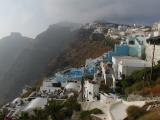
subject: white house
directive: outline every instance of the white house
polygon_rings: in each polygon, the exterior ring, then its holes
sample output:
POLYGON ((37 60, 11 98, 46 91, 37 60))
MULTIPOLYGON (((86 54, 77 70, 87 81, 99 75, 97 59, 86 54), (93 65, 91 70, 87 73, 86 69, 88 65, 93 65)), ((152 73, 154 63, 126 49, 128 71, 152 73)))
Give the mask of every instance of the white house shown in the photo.
POLYGON ((155 37, 160 35, 160 22, 157 22, 153 24, 152 28, 153 32, 153 36, 155 37))
POLYGON ((47 92, 48 93, 52 92, 52 93, 56 90, 61 89, 61 83, 57 82, 59 81, 53 80, 46 80, 42 82, 44 83, 43 84, 40 88, 40 91, 43 92, 47 92))
POLYGON ((93 81, 85 81, 84 88, 84 96, 87 101, 96 101, 98 99, 99 95, 99 90, 100 86, 97 82, 93 81))
POLYGON ((110 38, 115 39, 120 39, 120 35, 116 34, 110 34, 110 36, 109 34, 110 38))
POLYGON ((132 59, 134 58, 130 59, 132 58, 126 58, 128 59, 123 59, 119 62, 118 67, 118 78, 120 81, 123 77, 131 75, 134 71, 139 70, 140 70, 146 67, 150 67, 152 65, 146 62, 146 61, 138 59, 140 60, 136 59, 138 58, 132 59))
POLYGON ((94 31, 94 33, 103 33, 104 29, 104 27, 97 27, 94 31))
POLYGON ((146 49, 145 48, 146 57, 147 61, 151 63, 152 61, 153 56, 154 44, 154 40, 158 43, 155 43, 155 47, 154 58, 154 64, 157 64, 160 59, 160 43, 159 45, 160 41, 160 37, 154 37, 152 38, 151 38, 147 40, 145 45, 146 49))
POLYGON ((65 89, 68 91, 80 92, 81 88, 81 84, 80 83, 70 82, 65 86, 65 89))
POLYGON ((153 31, 154 30, 160 31, 160 21, 155 23, 154 23, 152 27, 153 31))
POLYGON ((153 31, 153 36, 155 37, 160 35, 160 32, 158 31, 153 31))
POLYGON ((102 62, 101 61, 101 66, 103 78, 105 81, 105 85, 106 83, 106 79, 107 81, 106 75, 106 71, 107 65, 102 62))
POLYGON ((102 76, 105 81, 105 83, 106 85, 108 81, 109 83, 109 81, 112 77, 113 72, 112 68, 112 64, 108 62, 108 63, 101 62, 101 66, 102 76))
POLYGON ((130 59, 133 60, 131 59, 136 60, 140 60, 140 59, 136 57, 126 56, 113 56, 112 59, 112 66, 114 73, 114 77, 117 81, 118 77, 118 66, 120 62, 121 61, 126 59, 130 59))
POLYGON ((33 113, 33 110, 37 109, 41 109, 45 108, 45 104, 46 106, 48 101, 47 98, 37 98, 33 99, 22 111, 25 112, 27 112, 31 114, 33 113))

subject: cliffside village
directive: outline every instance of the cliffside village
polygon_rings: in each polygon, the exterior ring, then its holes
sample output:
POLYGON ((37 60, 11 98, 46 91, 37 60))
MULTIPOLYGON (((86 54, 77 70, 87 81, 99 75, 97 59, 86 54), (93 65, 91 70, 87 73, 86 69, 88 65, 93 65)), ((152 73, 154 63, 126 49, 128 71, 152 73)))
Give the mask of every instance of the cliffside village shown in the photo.
MULTIPOLYGON (((3 110, 8 111, 8 115, 6 116, 6 120, 11 120, 19 116, 21 112, 27 112, 31 114, 35 108, 44 108, 49 99, 55 99, 61 101, 65 101, 69 97, 74 95, 74 94, 78 95, 77 101, 81 103, 83 110, 88 110, 94 108, 99 108, 105 113, 101 115, 96 115, 97 118, 109 120, 116 120, 125 119, 126 115, 125 111, 128 105, 134 105, 143 106, 146 101, 144 100, 129 101, 123 100, 119 94, 115 93, 117 87, 117 83, 126 77, 132 74, 134 71, 143 69, 159 63, 160 57, 160 36, 160 22, 155 23, 152 27, 148 26, 130 25, 103 24, 97 22, 89 23, 82 26, 83 29, 94 29, 93 35, 103 35, 106 39, 113 40, 120 40, 120 44, 116 44, 113 50, 105 53, 101 56, 95 59, 91 58, 87 59, 85 65, 80 68, 69 68, 62 71, 57 72, 52 76, 44 80, 42 85, 39 90, 34 91, 27 97, 18 97, 11 102, 5 105, 0 109, 3 110), (110 93, 100 90, 101 84, 103 83, 110 89, 110 93), (120 110, 123 113, 118 114, 120 110), (119 106, 115 106, 116 103, 119 106), (154 59, 153 56, 153 51, 154 53, 154 59)), ((31 90, 31 87, 27 86, 23 89, 22 94, 26 94, 27 92, 31 90)))

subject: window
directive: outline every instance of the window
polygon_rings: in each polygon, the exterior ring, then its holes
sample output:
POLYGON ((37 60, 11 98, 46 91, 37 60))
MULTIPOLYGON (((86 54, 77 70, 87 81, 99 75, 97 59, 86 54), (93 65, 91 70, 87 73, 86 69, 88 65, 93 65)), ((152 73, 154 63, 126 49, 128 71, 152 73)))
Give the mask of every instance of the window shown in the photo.
POLYGON ((129 45, 134 45, 136 43, 133 41, 129 41, 129 45))
POLYGON ((61 87, 61 83, 52 83, 52 87, 61 87))

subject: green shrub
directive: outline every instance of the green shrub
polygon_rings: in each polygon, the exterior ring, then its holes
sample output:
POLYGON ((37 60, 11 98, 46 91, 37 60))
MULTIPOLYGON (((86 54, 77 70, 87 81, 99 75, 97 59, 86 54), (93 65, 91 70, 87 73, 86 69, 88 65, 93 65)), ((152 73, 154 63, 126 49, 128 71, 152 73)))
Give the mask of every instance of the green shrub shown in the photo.
POLYGON ((151 79, 150 81, 151 68, 148 68, 140 70, 134 72, 129 76, 128 76, 120 82, 120 87, 121 85, 123 89, 121 90, 123 94, 123 92, 124 92, 128 94, 132 93, 134 91, 141 91, 143 87, 143 80, 145 80, 144 85, 144 87, 148 87, 153 86, 155 85, 156 81, 160 76, 160 64, 159 64, 153 67, 152 81, 151 79), (145 74, 145 79, 144 77, 145 74), (149 85, 151 86, 148 86, 149 85))
POLYGON ((80 119, 85 120, 89 120, 90 119, 90 115, 93 114, 103 114, 102 110, 101 110, 97 108, 87 111, 82 111, 80 114, 80 119))
POLYGON ((77 102, 77 97, 75 96, 73 96, 68 99, 67 100, 63 105, 68 108, 72 110, 73 112, 73 110, 78 111, 82 110, 81 109, 81 105, 77 102))
POLYGON ((75 112, 76 111, 80 111, 81 109, 81 105, 78 103, 76 103, 74 107, 75 112))
POLYGON ((84 120, 89 118, 91 113, 89 112, 91 111, 82 111, 80 114, 80 119, 84 120))
POLYGON ((4 120, 5 116, 5 113, 2 111, 0 111, 0 120, 4 120))
POLYGON ((103 114, 102 110, 101 110, 97 108, 90 110, 91 114, 103 114))
POLYGON ((62 113, 64 113, 65 117, 69 117, 68 118, 72 116, 73 112, 73 110, 68 108, 61 110, 62 113))

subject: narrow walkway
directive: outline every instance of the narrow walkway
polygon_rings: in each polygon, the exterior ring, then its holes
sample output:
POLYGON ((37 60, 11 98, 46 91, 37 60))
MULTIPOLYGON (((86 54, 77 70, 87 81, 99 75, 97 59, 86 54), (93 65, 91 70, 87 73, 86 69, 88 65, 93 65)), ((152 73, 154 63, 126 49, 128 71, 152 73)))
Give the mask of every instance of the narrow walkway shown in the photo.
POLYGON ((112 120, 122 120, 127 117, 127 115, 126 111, 129 106, 133 105, 141 107, 145 104, 145 101, 136 101, 130 102, 124 101, 120 101, 116 103, 110 108, 110 112, 112 116, 112 120))
POLYGON ((114 120, 123 120, 126 116, 127 118, 126 109, 129 107, 121 102, 119 103, 117 103, 110 111, 112 115, 113 119, 114 120))

